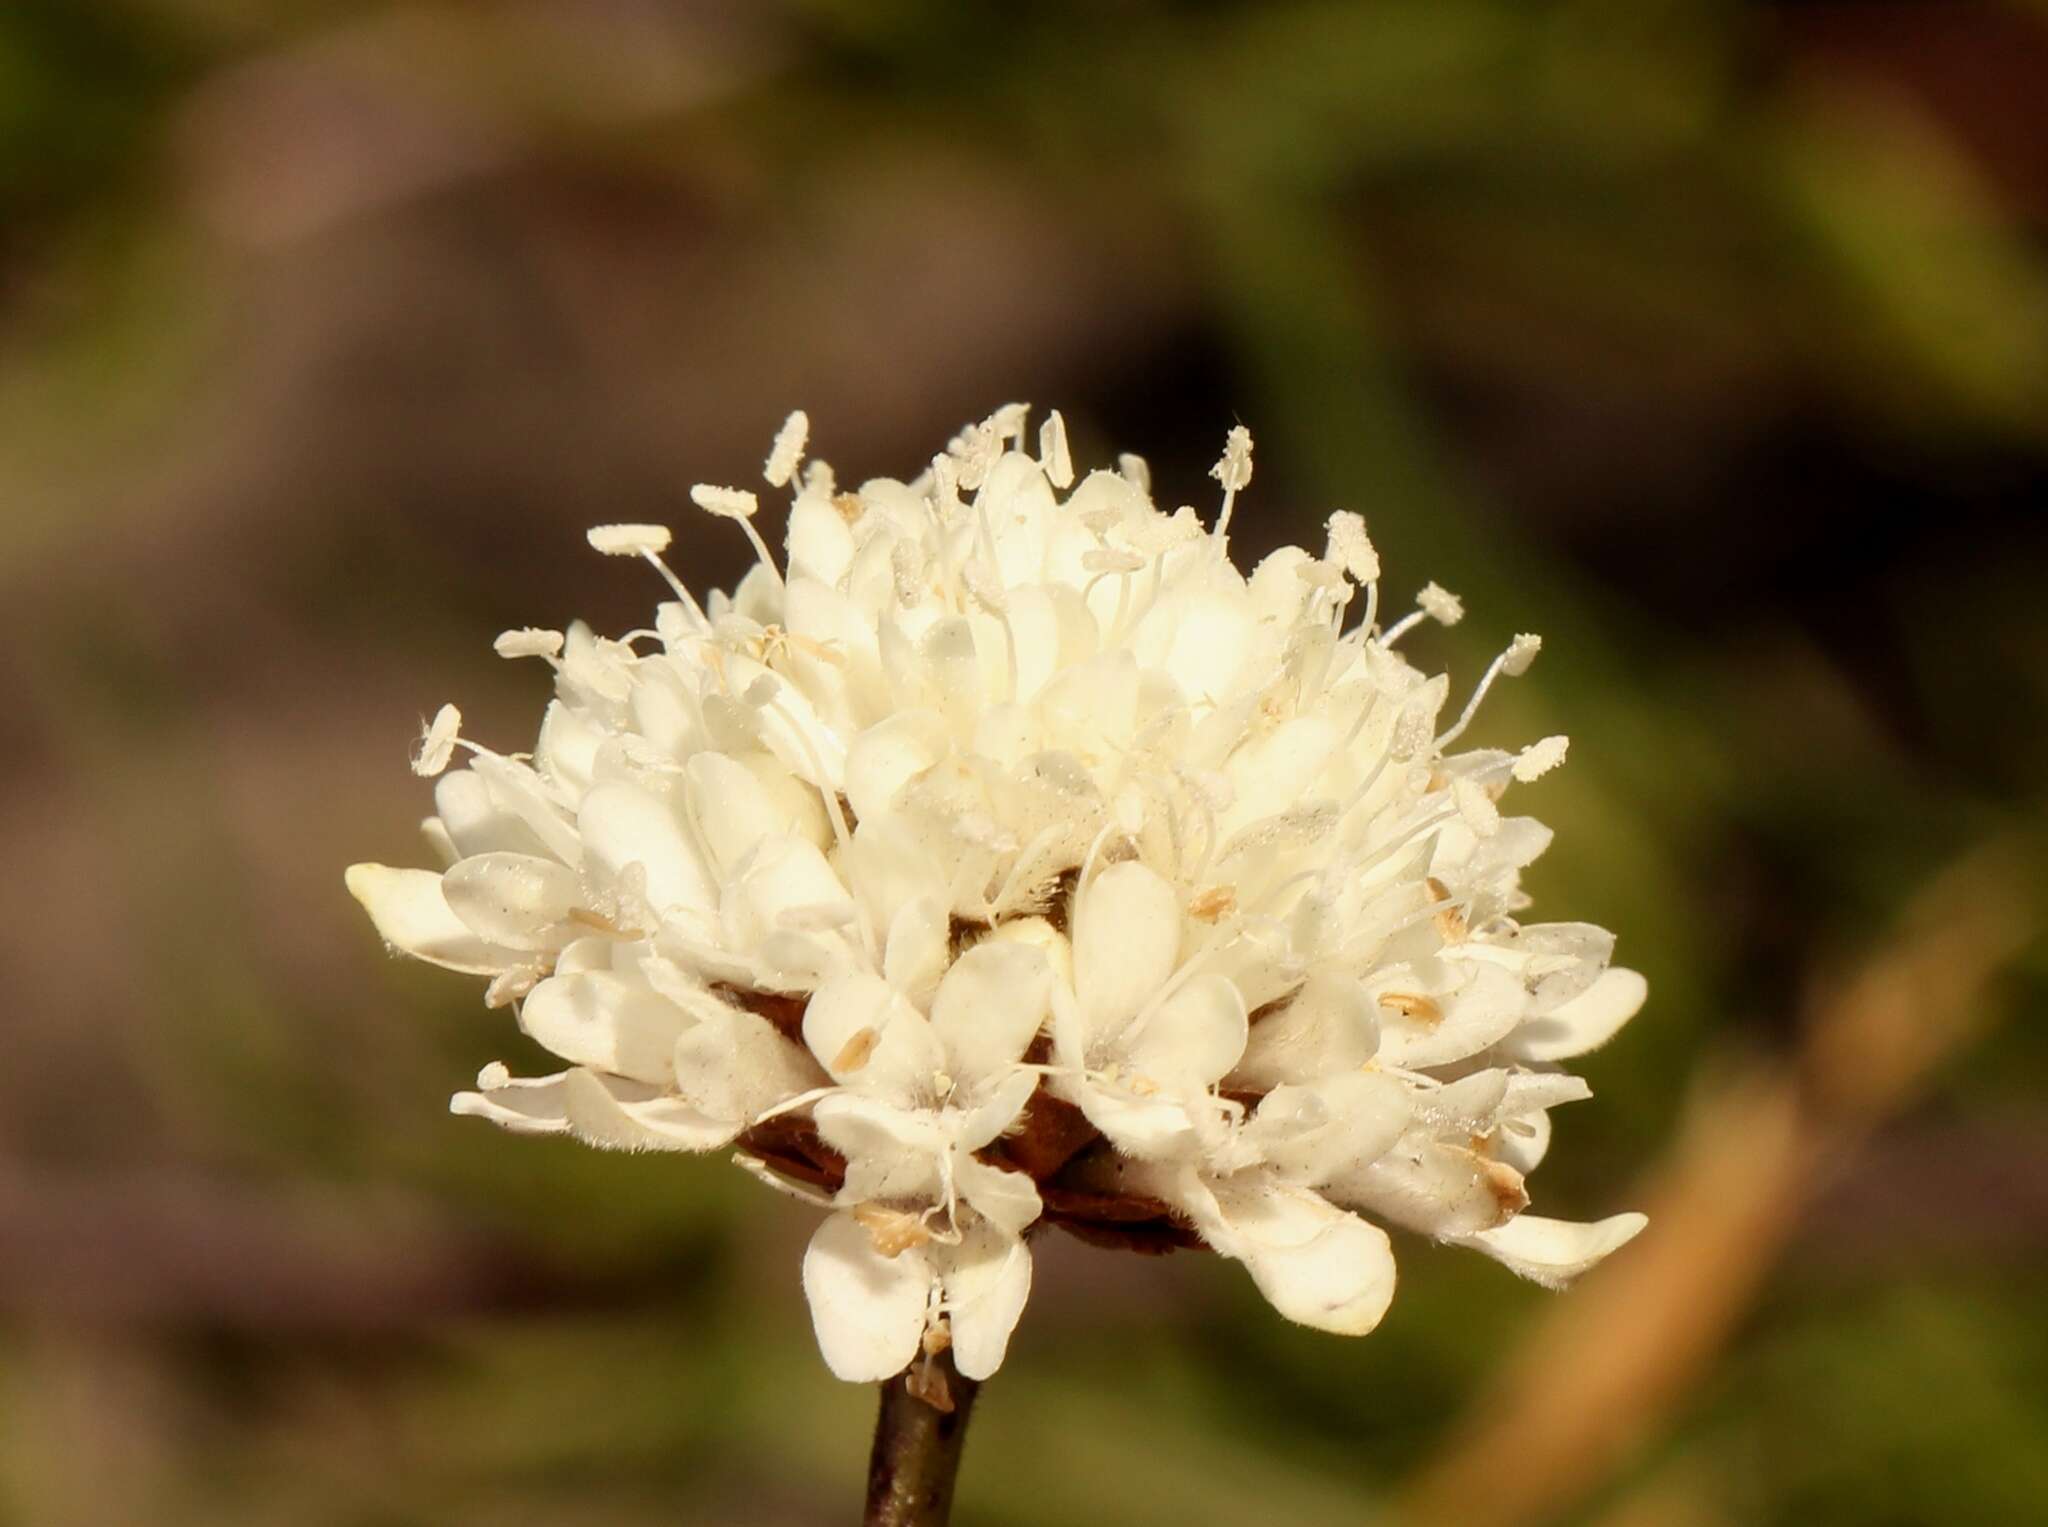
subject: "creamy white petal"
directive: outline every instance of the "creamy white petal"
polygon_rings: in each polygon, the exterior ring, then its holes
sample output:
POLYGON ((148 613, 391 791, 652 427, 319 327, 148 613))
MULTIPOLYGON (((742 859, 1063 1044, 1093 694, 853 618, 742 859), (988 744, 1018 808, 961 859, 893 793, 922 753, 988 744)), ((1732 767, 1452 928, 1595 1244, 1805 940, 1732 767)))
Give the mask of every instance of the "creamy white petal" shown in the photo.
POLYGON ((582 802, 577 825, 593 868, 615 880, 629 865, 638 864, 644 868, 647 899, 658 910, 673 907, 706 908, 716 904, 716 886, 703 857, 692 842, 678 813, 665 801, 649 791, 630 784, 613 783, 597 786, 582 802))
POLYGON ((1206 1240, 1218 1251, 1243 1262, 1263 1295, 1288 1319, 1335 1334, 1360 1335, 1375 1329, 1390 1304, 1396 1281, 1395 1264, 1386 1232, 1305 1189, 1292 1187, 1265 1173, 1248 1173, 1207 1188, 1188 1184, 1177 1196, 1206 1240))
POLYGON ((808 925, 821 914, 842 917, 840 931, 819 939, 820 943, 844 945, 844 930, 852 926, 857 913, 846 888, 815 844, 793 835, 775 835, 760 840, 734 879, 726 884, 720 903, 721 924, 729 941, 737 948, 757 947, 778 931, 799 931, 788 924, 792 916, 808 925))
POLYGON ((1081 1108, 1088 1119, 1122 1153, 1135 1159, 1157 1161, 1182 1159, 1198 1145, 1194 1124, 1183 1104, 1170 1098, 1139 1097, 1114 1087, 1083 1083, 1061 1085, 1060 1093, 1081 1108))
POLYGON ((829 1216, 814 1235, 803 1260, 803 1283, 820 1349, 833 1375, 847 1382, 877 1382, 901 1372, 918 1355, 934 1273, 925 1251, 912 1247, 888 1258, 876 1249, 872 1236, 846 1211, 829 1216))
POLYGON ((1176 1091, 1198 1090, 1215 1084, 1238 1062, 1244 1050, 1248 1031, 1245 1006, 1235 986, 1222 976, 1206 975, 1187 980, 1160 1005, 1137 1019, 1119 1045, 1129 1072, 1167 1085, 1176 1091))
POLYGON ((1049 1015, 1052 969, 1041 951, 1015 941, 989 941, 970 948, 956 960, 940 982, 932 1003, 931 1023, 945 1049, 947 1069, 956 1080, 971 1083, 996 1076, 1003 1068, 1016 1064, 1049 1015))
POLYGON ((948 904, 936 895, 924 895, 904 902, 889 925, 885 945, 883 974, 886 982, 913 1002, 928 1002, 946 971, 949 954, 950 918, 948 904))
POLYGON ((436 811, 460 855, 473 855, 496 851, 536 854, 548 852, 542 839, 515 813, 499 806, 485 780, 469 768, 451 770, 436 781, 434 795, 436 811))
POLYGON ((978 1150, 994 1142, 1019 1116, 1039 1086, 1039 1076, 1035 1071, 1019 1067, 993 1081, 984 1078, 979 1087, 956 1089, 955 1105, 964 1107, 958 1133, 961 1149, 978 1150))
POLYGON ((1032 1258, 1024 1242, 982 1223, 967 1228, 959 1245, 940 1249, 937 1256, 951 1332, 953 1360, 963 1377, 981 1381, 1000 1368, 1011 1336, 1026 1304, 1031 1286, 1032 1258))
POLYGON ((683 770, 688 781, 691 823, 710 854, 711 865, 720 879, 730 876, 764 837, 787 831, 787 813, 778 809, 752 770, 729 756, 708 750, 691 757, 683 770))
POLYGON ((1010 1236, 1020 1235, 1043 1211, 1042 1198, 1034 1182, 1022 1172, 996 1167, 964 1154, 956 1156, 953 1166, 955 1184, 960 1197, 982 1216, 1010 1236))
POLYGON ((1381 1072, 1354 1071, 1322 1078, 1310 1083, 1281 1085, 1268 1092, 1244 1127, 1244 1140, 1258 1155, 1292 1180, 1312 1187, 1362 1171, 1394 1147, 1416 1117, 1414 1092, 1399 1079, 1381 1072))
POLYGON ((1281 1009, 1252 1023, 1244 1051, 1232 1076, 1239 1085, 1261 1089, 1356 1070, 1374 1058, 1380 1041, 1376 1007, 1358 982, 1338 973, 1317 973, 1281 1009))
POLYGON ((1164 983, 1178 962, 1181 934, 1181 907, 1173 887, 1147 866, 1129 861, 1108 866, 1081 892, 1073 918, 1073 948, 1077 997, 1091 1040, 1105 1038, 1123 1026, 1164 983))
POLYGON ((944 1066, 944 1053, 930 1023, 881 978, 862 972, 850 972, 832 978, 816 991, 806 1006, 802 1032, 807 1047, 837 1083, 877 1095, 903 1097, 927 1094, 944 1066))
POLYGON ((545 851, 574 868, 581 865, 584 846, 571 815, 531 766, 486 753, 479 753, 470 760, 470 771, 483 781, 495 809, 516 819, 541 842, 545 851))
POLYGON ((676 1039, 674 1051, 675 1088, 680 1097, 707 1117, 732 1121, 736 1132, 756 1116, 779 1103, 825 1083, 826 1075, 805 1049, 792 1042, 769 1021, 749 1011, 728 1008, 715 1017, 701 1018, 676 1039))
POLYGON ((1517 1030, 1504 1048, 1521 1058, 1534 1061, 1556 1061, 1587 1053, 1606 1043, 1639 1011, 1647 997, 1647 983, 1638 972, 1617 966, 1604 972, 1586 992, 1517 1030))
POLYGON ((1486 1252, 1523 1277, 1549 1287, 1560 1288, 1636 1237, 1647 1226, 1647 1218, 1639 1213, 1624 1213, 1593 1223, 1566 1222, 1522 1213, 1502 1226, 1473 1235, 1461 1243, 1486 1252))
POLYGON ((706 1118, 680 1099, 631 1081, 580 1068, 567 1073, 564 1085, 565 1109, 570 1130, 582 1141, 602 1148, 635 1151, 705 1151, 729 1144, 732 1134, 725 1121, 706 1118))
POLYGON ((1408 1138, 1359 1168, 1334 1174, 1324 1185, 1329 1197, 1339 1204, 1368 1212, 1399 1226, 1442 1239, 1457 1239, 1502 1225, 1528 1202, 1520 1173, 1507 1164, 1459 1145, 1412 1132, 1408 1138))
POLYGON ((692 1020, 672 1002, 644 983, 610 971, 555 976, 539 983, 520 1006, 519 1026, 542 1046, 567 1061, 650 1083, 671 1083, 675 1044, 692 1020))
POLYGON ((1420 993, 1421 1003, 1411 1003, 1406 992, 1380 994, 1380 1058, 1385 1064, 1414 1069, 1444 1065, 1484 1051, 1513 1031, 1527 1009, 1528 998, 1520 983, 1506 971, 1489 963, 1468 965, 1466 977, 1459 989, 1440 995, 1420 993))
POLYGON ((850 1204, 868 1200, 920 1200, 937 1204, 942 1194, 945 1170, 956 1147, 946 1121, 937 1113, 843 1090, 818 1100, 812 1110, 821 1138, 846 1158, 846 1174, 839 1201, 850 1204))
POLYGON ((461 859, 444 874, 441 889, 451 910, 479 937, 505 947, 532 950, 556 948, 578 933, 567 921, 583 901, 580 876, 552 858, 509 852, 492 852, 461 859))
POLYGON ((373 863, 350 865, 345 877, 347 889, 370 916, 380 936, 397 949, 428 962, 471 974, 495 974, 520 962, 519 953, 486 942, 457 916, 444 897, 441 874, 424 870, 396 869, 373 863))

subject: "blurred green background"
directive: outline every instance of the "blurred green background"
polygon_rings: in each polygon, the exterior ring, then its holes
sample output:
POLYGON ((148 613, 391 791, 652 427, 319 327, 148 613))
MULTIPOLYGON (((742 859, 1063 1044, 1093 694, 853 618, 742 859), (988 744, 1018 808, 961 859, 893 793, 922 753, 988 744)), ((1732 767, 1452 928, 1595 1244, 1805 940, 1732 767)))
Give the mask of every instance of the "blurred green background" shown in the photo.
POLYGON ((388 959, 340 885, 347 861, 425 862, 407 745, 444 698, 497 746, 525 746, 544 696, 487 645, 507 625, 641 624, 656 586, 582 547, 589 522, 667 520, 700 588, 736 575, 745 546, 686 509, 689 483, 748 480, 791 406, 845 479, 910 473, 957 425, 1015 397, 1066 410, 1081 459, 1142 451, 1165 503, 1212 504, 1205 473, 1232 422, 1254 428, 1260 465, 1233 539, 1248 556, 1361 509, 1385 554, 1391 600, 1435 577, 1473 611, 1411 649, 1464 681, 1512 631, 1546 633, 1542 664, 1489 705, 1482 743, 1570 732, 1573 761, 1528 798, 1560 835, 1532 881, 1540 914, 1605 922, 1653 985, 1534 1184, 1540 1210, 1574 1217, 1649 1206, 1652 1232, 1563 1299, 1475 1257, 1402 1247, 1403 1288, 1380 1332, 1352 1343, 1288 1327, 1213 1258, 1121 1258, 1045 1237, 1035 1298, 970 1442, 959 1519, 974 1523, 2012 1523, 2048 1520, 2048 1062, 2040 940, 2048 678, 2048 6, 1705 0, 1036 6, 657 0, 11 0, 0 16, 0 970, 0 1522, 30 1524, 806 1524, 852 1519, 873 1396, 830 1380, 813 1349, 796 1269, 813 1217, 714 1160, 624 1158, 505 1137, 443 1109, 486 1059, 539 1060, 467 979, 388 959))

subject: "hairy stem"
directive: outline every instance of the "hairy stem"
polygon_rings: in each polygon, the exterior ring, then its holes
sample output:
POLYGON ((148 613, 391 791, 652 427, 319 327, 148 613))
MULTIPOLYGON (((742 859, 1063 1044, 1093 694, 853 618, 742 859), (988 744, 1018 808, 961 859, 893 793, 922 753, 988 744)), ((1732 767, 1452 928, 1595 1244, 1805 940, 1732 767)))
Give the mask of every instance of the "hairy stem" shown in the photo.
POLYGON ((867 1527, 942 1527, 950 1518, 954 1489, 968 1423, 980 1384, 959 1375, 948 1353, 920 1357, 906 1373, 882 1383, 878 1418, 870 1460, 864 1522, 867 1527))

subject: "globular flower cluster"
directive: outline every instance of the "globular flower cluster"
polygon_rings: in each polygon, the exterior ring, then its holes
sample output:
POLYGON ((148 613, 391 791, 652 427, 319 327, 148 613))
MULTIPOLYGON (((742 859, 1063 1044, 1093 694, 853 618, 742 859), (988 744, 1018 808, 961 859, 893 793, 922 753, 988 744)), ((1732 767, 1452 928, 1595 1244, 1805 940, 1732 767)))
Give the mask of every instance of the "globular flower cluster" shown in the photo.
POLYGON ((590 532, 596 550, 651 561, 674 591, 649 629, 610 640, 582 628, 505 632, 496 650, 551 666, 556 687, 530 754, 498 754, 464 739, 452 706, 428 727, 415 767, 439 778, 426 834, 444 869, 351 868, 348 886, 398 950, 473 975, 565 1069, 526 1079, 493 1064, 451 1106, 514 1130, 633 1150, 733 1150, 752 1173, 830 1210, 804 1257, 803 1280, 826 1362, 846 1380, 882 1379, 947 1346, 969 1378, 997 1369, 1030 1290, 1029 1237, 1043 1224, 1140 1250, 1199 1244, 1241 1262, 1276 1309, 1310 1327, 1361 1334, 1381 1320, 1396 1281, 1386 1225, 1479 1250, 1538 1282, 1560 1285, 1638 1233, 1638 1214, 1583 1225, 1527 1215, 1524 1182, 1547 1148, 1550 1108, 1588 1095, 1557 1063, 1604 1043, 1640 1006, 1642 978, 1609 964, 1612 936, 1593 925, 1523 923, 1518 877, 1551 835, 1499 801, 1563 760, 1561 736, 1518 751, 1454 750, 1490 684, 1526 670, 1540 643, 1518 636, 1447 723, 1447 680, 1413 668, 1397 645, 1420 620, 1458 620, 1458 599, 1431 584, 1404 618, 1378 624, 1379 561, 1358 515, 1333 515, 1323 556, 1289 546, 1242 574, 1226 554, 1231 508, 1251 477, 1251 438, 1236 429, 1215 469, 1223 504, 1214 524, 1154 508, 1138 457, 1077 482, 1058 413, 1027 450, 1025 409, 1013 406, 961 434, 921 477, 841 490, 793 414, 764 473, 794 498, 780 566, 754 527, 754 493, 700 485, 692 497, 748 534, 759 560, 732 595, 696 600, 661 561, 667 530, 619 524, 590 532))

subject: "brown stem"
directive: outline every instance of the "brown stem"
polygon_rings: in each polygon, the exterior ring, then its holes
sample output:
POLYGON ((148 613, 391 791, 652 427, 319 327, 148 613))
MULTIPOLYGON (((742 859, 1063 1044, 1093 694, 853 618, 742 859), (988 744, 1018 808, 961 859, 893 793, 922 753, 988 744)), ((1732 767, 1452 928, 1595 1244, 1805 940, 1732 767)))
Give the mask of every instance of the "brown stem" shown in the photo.
POLYGON ((870 1462, 864 1522, 867 1527, 942 1527, 949 1521, 956 1478, 970 1414, 979 1388, 979 1382, 961 1377, 947 1352, 920 1357, 906 1373, 884 1382, 870 1462))

